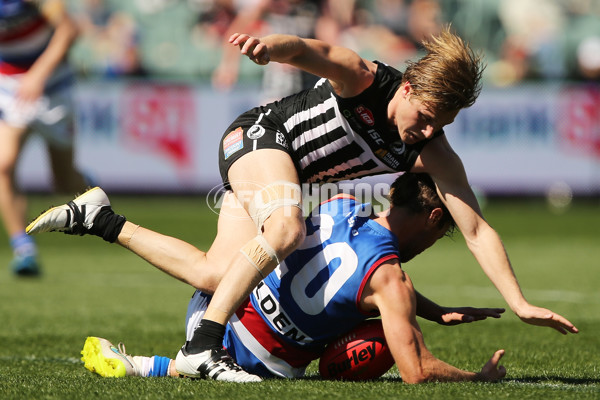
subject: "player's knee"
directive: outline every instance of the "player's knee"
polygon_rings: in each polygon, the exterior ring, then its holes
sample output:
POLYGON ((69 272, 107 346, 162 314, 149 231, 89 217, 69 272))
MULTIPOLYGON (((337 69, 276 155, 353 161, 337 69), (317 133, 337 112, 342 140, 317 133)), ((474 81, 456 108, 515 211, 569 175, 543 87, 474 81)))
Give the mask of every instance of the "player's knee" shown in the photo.
POLYGON ((12 161, 0 159, 0 176, 5 177, 9 177, 13 176, 15 169, 16 165, 12 161))
POLYGON ((305 236, 305 227, 302 215, 302 197, 301 188, 297 183, 285 181, 276 181, 266 186, 261 190, 255 193, 253 200, 248 204, 248 212, 260 232, 264 232, 265 237, 281 259, 284 258, 302 242, 305 236))
POLYGON ((186 282, 195 288, 207 294, 212 295, 221 281, 226 269, 222 268, 222 260, 216 260, 210 259, 205 252, 198 251, 191 257, 185 260, 184 270, 190 271, 185 278, 186 282))
POLYGON ((294 215, 286 215, 285 209, 281 209, 280 212, 275 213, 266 221, 263 234, 267 240, 276 251, 279 258, 282 259, 286 257, 298 247, 304 241, 306 234, 306 227, 303 219, 300 213, 294 213, 294 215))

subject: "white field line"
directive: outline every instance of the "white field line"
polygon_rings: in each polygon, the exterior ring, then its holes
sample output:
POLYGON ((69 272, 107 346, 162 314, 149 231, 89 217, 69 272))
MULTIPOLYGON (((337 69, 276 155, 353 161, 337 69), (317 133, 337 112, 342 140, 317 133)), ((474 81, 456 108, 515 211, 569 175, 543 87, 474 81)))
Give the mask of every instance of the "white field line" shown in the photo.
POLYGON ((511 380, 501 382, 502 385, 516 386, 527 387, 535 387, 550 388, 560 390, 564 390, 582 392, 597 392, 599 389, 599 385, 591 383, 561 383, 539 382, 523 382, 511 380))
POLYGON ((67 364, 80 364, 83 362, 79 358, 69 357, 40 357, 33 355, 28 355, 24 356, 0 356, 0 361, 20 361, 45 362, 67 364))
MULTIPOLYGON (((480 286, 458 286, 422 285, 413 282, 416 289, 420 291, 423 295, 435 298, 436 294, 440 295, 461 296, 471 296, 478 299, 498 299, 502 297, 497 290, 490 283, 490 287, 480 286)), ((546 290, 522 288, 526 298, 531 302, 552 301, 579 304, 600 304, 600 293, 587 293, 564 290, 546 290)))

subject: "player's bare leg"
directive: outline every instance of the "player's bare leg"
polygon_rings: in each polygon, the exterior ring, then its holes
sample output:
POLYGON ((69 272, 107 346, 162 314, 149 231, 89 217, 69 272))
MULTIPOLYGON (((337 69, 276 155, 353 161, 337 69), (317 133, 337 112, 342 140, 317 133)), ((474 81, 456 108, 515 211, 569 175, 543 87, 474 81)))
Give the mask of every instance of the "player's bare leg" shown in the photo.
POLYGON ((229 264, 238 251, 246 242, 256 235, 256 227, 233 193, 228 191, 224 196, 218 222, 217 236, 209 250, 205 252, 188 243, 178 239, 155 232, 127 221, 124 225, 117 239, 118 243, 166 273, 208 294, 213 294, 229 264))
POLYGON ((263 149, 245 155, 233 164, 229 171, 229 179, 234 192, 255 223, 255 232, 259 233, 244 245, 241 250, 234 255, 221 282, 217 288, 202 320, 191 340, 182 347, 176 358, 176 366, 179 373, 194 377, 205 377, 236 382, 247 381, 243 371, 234 363, 219 364, 219 358, 223 357, 222 342, 226 324, 237 308, 263 278, 275 269, 278 263, 293 251, 303 241, 305 234, 305 227, 302 214, 299 181, 295 167, 289 155, 279 150, 263 149), (267 197, 266 204, 277 204, 274 208, 262 207, 257 200, 267 197))
POLYGON ((39 275, 39 266, 37 262, 37 251, 34 241, 25 234, 25 225, 27 204, 26 199, 18 190, 15 180, 15 170, 18 159, 26 134, 25 129, 10 126, 0 120, 0 215, 11 242, 14 255, 12 266, 14 272, 19 275, 39 275))
MULTIPOLYGON (((299 184, 296 169, 290 157, 280 150, 263 149, 245 155, 232 166, 229 171, 229 178, 234 192, 246 210, 250 207, 250 203, 258 191, 273 182, 282 181, 299 184)), ((231 262, 224 280, 231 283, 219 287, 215 293, 204 318, 221 324, 225 324, 239 305, 262 278, 270 273, 278 264, 271 265, 269 269, 260 272, 248 261, 246 256, 238 252, 231 262)), ((301 209, 296 207, 283 207, 274 211, 264 223, 262 230, 262 235, 267 242, 275 251, 278 259, 282 260, 294 250, 304 239, 305 227, 301 209)), ((255 226, 255 233, 259 229, 255 226)))
POLYGON ((81 192, 85 189, 87 184, 84 178, 74 165, 74 150, 72 146, 61 148, 54 146, 49 146, 48 150, 49 150, 50 161, 54 179, 54 188, 58 193, 69 194, 81 192))
POLYGON ((208 294, 213 293, 237 251, 251 238, 256 235, 256 227, 233 193, 229 192, 225 195, 220 212, 217 235, 210 249, 205 252, 188 243, 173 237, 161 234, 128 221, 122 215, 114 213, 109 199, 102 189, 97 187, 87 191, 69 203, 49 209, 33 221, 27 228, 29 234, 58 231, 78 235, 90 234, 102 237, 106 241, 118 243, 166 273, 208 294))

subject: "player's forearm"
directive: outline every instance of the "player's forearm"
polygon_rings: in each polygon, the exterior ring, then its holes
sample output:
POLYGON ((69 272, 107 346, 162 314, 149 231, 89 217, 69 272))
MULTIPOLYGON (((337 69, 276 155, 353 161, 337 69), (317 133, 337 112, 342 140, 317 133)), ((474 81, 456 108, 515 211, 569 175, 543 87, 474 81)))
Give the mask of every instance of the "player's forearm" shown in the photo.
POLYGON ((467 245, 475 257, 485 273, 501 294, 511 309, 517 314, 519 309, 528 303, 524 297, 504 247, 497 233, 491 227, 487 226, 479 230, 478 237, 474 240, 467 240, 467 245))
POLYGON ((318 76, 336 80, 338 77, 340 65, 340 58, 339 53, 345 51, 338 47, 329 45, 321 40, 301 38, 293 35, 273 34, 262 38, 261 41, 266 44, 269 50, 270 60, 273 61, 288 64, 318 76))
POLYGON ((485 380, 480 374, 473 372, 462 370, 436 358, 426 348, 422 347, 420 353, 418 362, 413 362, 406 366, 406 367, 399 363, 397 363, 403 382, 411 384, 434 382, 451 382, 472 381, 485 380))
POLYGON ((79 34, 74 22, 69 17, 65 17, 57 26, 48 46, 32 66, 28 73, 35 74, 44 79, 48 78, 59 64, 64 60, 73 42, 79 34))
POLYGON ((293 63, 297 58, 301 58, 308 50, 307 43, 305 39, 293 35, 277 34, 271 34, 260 39, 267 47, 269 49, 270 61, 280 62, 281 63, 293 63))
POLYGON ((423 380, 418 383, 431 382, 451 382, 472 381, 481 380, 478 373, 462 370, 436 358, 432 354, 428 354, 423 357, 423 380))
POLYGON ((439 322, 443 313, 443 310, 441 306, 429 299, 424 296, 419 292, 415 290, 416 300, 416 315, 422 318, 435 322, 439 322))
POLYGON ((428 349, 425 344, 424 339, 416 320, 412 319, 411 323, 401 320, 388 320, 387 315, 382 314, 382 321, 387 342, 389 346, 403 381, 403 382, 412 384, 439 381, 444 382, 472 381, 478 379, 478 374, 471 372, 459 369, 436 358, 428 349))

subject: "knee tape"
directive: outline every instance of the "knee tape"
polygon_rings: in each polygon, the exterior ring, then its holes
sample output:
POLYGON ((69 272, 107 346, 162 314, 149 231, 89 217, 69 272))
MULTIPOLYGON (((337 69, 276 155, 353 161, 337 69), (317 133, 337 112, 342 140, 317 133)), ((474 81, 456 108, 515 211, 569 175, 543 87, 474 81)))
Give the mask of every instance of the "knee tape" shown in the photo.
POLYGON ((246 258, 257 270, 263 279, 276 267, 279 263, 275 250, 273 249, 262 235, 258 235, 245 244, 240 251, 246 258))
POLYGON ((276 210, 283 207, 296 207, 302 210, 302 197, 300 185, 290 182, 282 181, 277 181, 267 186, 255 194, 253 199, 248 206, 248 212, 260 232, 267 218, 276 210))

